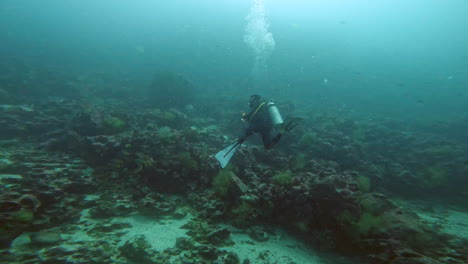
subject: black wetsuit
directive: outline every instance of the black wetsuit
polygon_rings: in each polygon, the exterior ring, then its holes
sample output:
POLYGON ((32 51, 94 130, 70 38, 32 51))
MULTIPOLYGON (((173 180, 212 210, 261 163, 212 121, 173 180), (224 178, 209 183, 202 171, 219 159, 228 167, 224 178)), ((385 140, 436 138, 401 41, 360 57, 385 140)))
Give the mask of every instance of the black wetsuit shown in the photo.
POLYGON ((267 102, 263 102, 260 106, 253 107, 250 113, 244 116, 244 120, 246 120, 249 124, 242 138, 245 139, 255 133, 259 133, 261 135, 264 146, 267 149, 271 149, 280 139, 282 135, 275 127, 273 124, 267 109, 267 102))

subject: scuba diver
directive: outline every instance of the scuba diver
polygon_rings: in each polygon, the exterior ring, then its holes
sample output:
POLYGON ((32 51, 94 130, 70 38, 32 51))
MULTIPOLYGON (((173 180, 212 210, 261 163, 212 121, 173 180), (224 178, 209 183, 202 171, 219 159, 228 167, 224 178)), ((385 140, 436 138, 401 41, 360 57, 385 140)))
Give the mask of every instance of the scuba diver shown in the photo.
POLYGON ((265 100, 262 96, 256 94, 251 96, 249 102, 250 112, 242 114, 242 121, 248 123, 248 126, 245 131, 243 136, 242 136, 229 146, 215 155, 223 168, 225 167, 231 158, 244 141, 250 136, 255 133, 259 133, 262 139, 265 149, 271 149, 281 138, 284 133, 292 130, 298 124, 297 122, 298 118, 294 118, 285 124, 279 111, 274 102, 265 100))

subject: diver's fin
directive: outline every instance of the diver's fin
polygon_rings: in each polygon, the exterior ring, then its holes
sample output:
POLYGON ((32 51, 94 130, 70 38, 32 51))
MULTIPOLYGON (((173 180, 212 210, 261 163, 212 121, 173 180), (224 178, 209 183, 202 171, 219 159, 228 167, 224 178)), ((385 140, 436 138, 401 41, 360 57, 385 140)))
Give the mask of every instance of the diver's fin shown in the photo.
POLYGON ((241 145, 242 144, 238 141, 235 142, 224 149, 218 152, 215 156, 215 157, 219 162, 222 168, 225 168, 229 162, 230 160, 241 145))
POLYGON ((288 132, 295 128, 303 119, 298 117, 289 117, 288 120, 288 122, 284 124, 283 125, 281 129, 281 133, 288 132))

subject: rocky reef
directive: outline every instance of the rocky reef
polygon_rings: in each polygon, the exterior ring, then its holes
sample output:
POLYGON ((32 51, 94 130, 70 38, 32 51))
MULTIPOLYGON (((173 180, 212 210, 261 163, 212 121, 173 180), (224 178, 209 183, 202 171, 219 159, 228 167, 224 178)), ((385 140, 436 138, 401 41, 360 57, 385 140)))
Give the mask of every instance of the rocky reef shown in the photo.
MULTIPOLYGON (((455 204, 459 210, 466 210, 467 162, 467 137, 455 137, 439 129, 421 131, 421 126, 385 120, 371 122, 349 117, 307 113, 308 109, 301 110, 308 118, 273 150, 267 152, 255 141, 248 142, 240 149, 227 168, 221 169, 212 155, 235 140, 235 114, 214 102, 205 102, 212 110, 187 108, 186 104, 194 103, 192 84, 177 74, 159 75, 150 86, 152 97, 143 99, 138 96, 125 100, 103 98, 98 91, 83 91, 77 83, 89 82, 89 87, 98 87, 103 78, 90 77, 74 78, 75 91, 60 98, 48 98, 42 94, 53 93, 57 83, 66 82, 67 76, 57 75, 44 85, 51 87, 46 91, 37 90, 26 102, 37 102, 33 105, 18 104, 23 96, 15 93, 12 87, 18 84, 4 80, 0 114, 0 245, 1 249, 0 260, 11 263, 276 263, 266 251, 253 258, 242 258, 231 248, 234 244, 233 231, 249 236, 247 244, 264 243, 275 234, 267 228, 272 226, 284 228, 315 250, 360 258, 359 262, 400 264, 407 263, 467 263, 467 238, 443 231, 445 227, 425 218, 423 210, 403 206, 402 200, 438 196, 442 202, 455 204), (179 223, 183 233, 163 249, 156 249, 146 234, 131 231, 138 219, 158 223, 179 223)), ((27 80, 34 82, 38 78, 51 79, 34 75, 27 80)))

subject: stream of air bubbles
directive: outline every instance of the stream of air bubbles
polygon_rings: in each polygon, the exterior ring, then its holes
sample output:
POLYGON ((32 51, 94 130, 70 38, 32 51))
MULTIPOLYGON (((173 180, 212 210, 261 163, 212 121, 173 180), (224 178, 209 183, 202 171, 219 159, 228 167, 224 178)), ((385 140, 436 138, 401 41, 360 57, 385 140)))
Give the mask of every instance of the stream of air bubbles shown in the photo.
POLYGON ((254 3, 250 10, 250 12, 246 18, 247 23, 244 36, 244 41, 253 52, 254 60, 251 72, 253 80, 257 82, 266 81, 268 66, 267 61, 275 47, 275 41, 271 32, 269 32, 269 24, 266 18, 265 11, 264 0, 254 0, 254 3))

